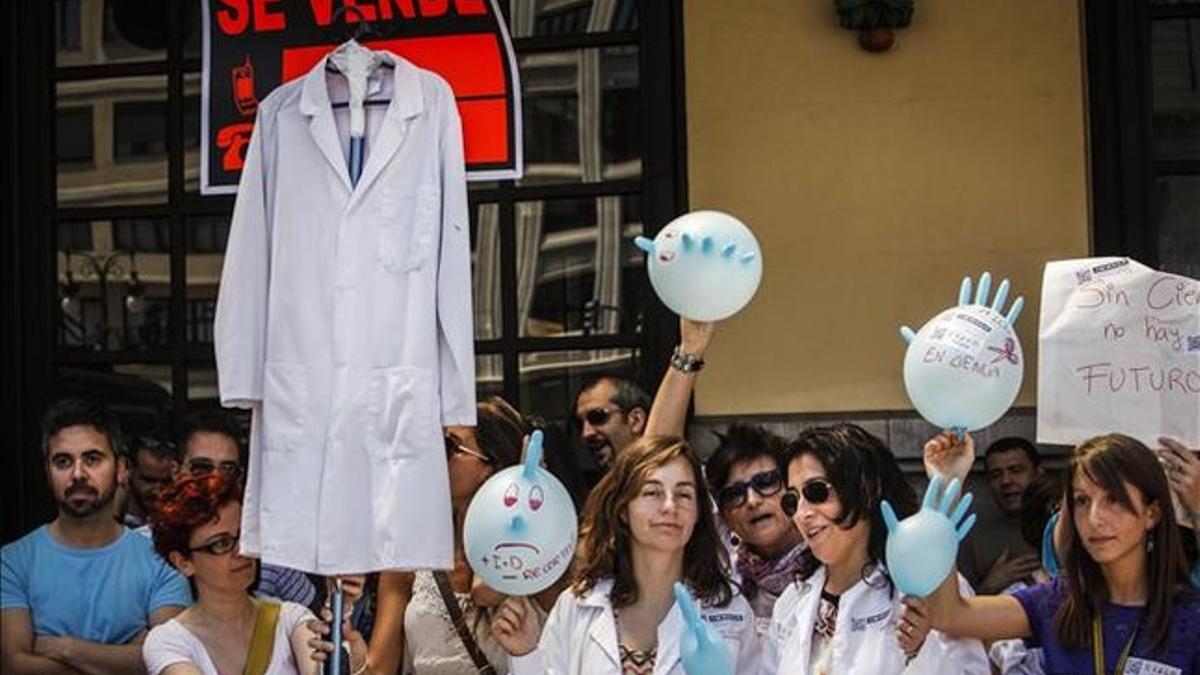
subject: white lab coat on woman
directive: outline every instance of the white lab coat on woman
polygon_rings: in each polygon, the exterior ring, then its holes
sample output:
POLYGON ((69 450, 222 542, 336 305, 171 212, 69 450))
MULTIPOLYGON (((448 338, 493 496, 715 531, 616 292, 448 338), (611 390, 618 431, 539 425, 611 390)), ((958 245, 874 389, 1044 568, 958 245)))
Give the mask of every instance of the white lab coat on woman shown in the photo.
MULTIPOLYGON (((617 628, 609 596, 614 582, 610 579, 600 580, 584 597, 577 597, 572 589, 564 590, 546 619, 537 648, 528 655, 510 658, 510 675, 620 675, 622 671, 619 653, 617 628)), ((723 639, 734 655, 737 675, 757 673, 760 650, 754 627, 754 615, 747 601, 741 595, 736 595, 726 607, 699 606, 701 616, 723 639)), ((678 606, 674 605, 659 625, 657 632, 657 652, 653 671, 654 675, 685 675, 680 658, 680 639, 685 623, 678 606)))
POLYGON ((242 551, 272 563, 321 574, 358 573, 387 569, 448 568, 452 565, 452 527, 442 426, 475 424, 474 369, 468 210, 460 123, 451 89, 441 78, 394 56, 394 68, 377 70, 391 101, 379 124, 367 123, 365 167, 354 189, 347 170, 346 138, 332 112, 328 83, 341 75, 327 73, 325 58, 303 77, 279 87, 260 104, 239 187, 224 264, 215 323, 215 342, 221 403, 252 409, 251 458, 241 531, 242 551))
MULTIPOLYGON (((906 665, 906 657, 895 634, 901 607, 899 592, 886 583, 882 568, 877 568, 841 595, 838 604, 832 648, 830 675, 926 675, 956 674, 990 675, 990 667, 982 643, 977 640, 952 638, 937 631, 930 631, 916 657, 906 665)), ((821 567, 812 577, 789 586, 776 602, 771 624, 767 634, 762 663, 762 674, 801 675, 809 672, 812 641, 821 592, 825 582, 826 568, 821 567)), ((959 576, 960 590, 967 594, 973 594, 968 583, 959 576)))

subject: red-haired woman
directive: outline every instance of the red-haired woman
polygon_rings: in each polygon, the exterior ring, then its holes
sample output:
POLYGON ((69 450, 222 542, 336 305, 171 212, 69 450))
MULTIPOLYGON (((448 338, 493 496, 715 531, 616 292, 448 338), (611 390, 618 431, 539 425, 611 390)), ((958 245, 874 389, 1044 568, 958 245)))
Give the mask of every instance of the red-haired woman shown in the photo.
POLYGON ((149 675, 217 675, 221 673, 259 672, 269 675, 315 674, 320 670, 307 643, 314 635, 305 622, 313 617, 306 607, 285 601, 276 610, 251 597, 247 590, 254 581, 257 561, 238 554, 242 500, 241 484, 219 473, 202 476, 184 475, 162 491, 151 524, 156 551, 191 581, 197 601, 174 618, 152 629, 143 645, 143 656, 149 675), (251 656, 254 633, 261 634, 255 646, 258 656, 251 656), (257 668, 247 668, 249 662, 260 664, 257 668))

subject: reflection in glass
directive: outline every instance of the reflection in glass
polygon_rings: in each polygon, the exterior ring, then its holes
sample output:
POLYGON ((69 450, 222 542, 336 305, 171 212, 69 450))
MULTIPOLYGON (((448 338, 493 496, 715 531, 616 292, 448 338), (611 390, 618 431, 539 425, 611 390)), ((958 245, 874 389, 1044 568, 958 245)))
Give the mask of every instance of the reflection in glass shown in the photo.
POLYGON ((580 387, 586 379, 603 374, 615 375, 635 380, 638 369, 639 351, 626 349, 596 349, 522 353, 519 360, 520 378, 520 409, 528 415, 537 415, 552 423, 568 427, 574 416, 574 403, 580 387))
POLYGON ((1151 22, 1154 152, 1156 160, 1200 159, 1200 18, 1194 19, 1160 20, 1151 22))
POLYGON ((543 337, 548 336, 631 334, 641 332, 645 287, 642 252, 631 243, 643 231, 637 196, 605 196, 590 198, 519 202, 516 206, 518 324, 521 336, 543 337))
POLYGON ((634 179, 641 176, 641 110, 638 74, 638 50, 633 45, 607 48, 533 53, 520 57, 522 77, 525 157, 525 176, 521 183, 528 184, 634 179))
POLYGON ((120 365, 66 366, 57 369, 56 392, 60 398, 83 398, 101 402, 118 416, 125 437, 149 435, 171 429, 172 409, 172 373, 170 365, 133 363, 120 365))
POLYGON ((187 218, 185 226, 188 234, 188 251, 186 257, 186 286, 185 333, 189 344, 211 344, 213 340, 213 322, 225 247, 229 231, 229 216, 203 216, 187 218))
POLYGON ((56 38, 56 65, 60 67, 136 61, 161 61, 166 59, 167 23, 168 2, 146 2, 139 0, 55 0, 56 38))
POLYGON ((502 397, 504 392, 503 379, 503 363, 502 356, 498 354, 476 354, 476 397, 480 402, 487 397, 493 395, 502 397))
POLYGON ((474 335, 476 339, 497 339, 502 335, 500 284, 500 268, 499 207, 494 203, 476 205, 472 212, 473 219, 471 226, 474 335))
POLYGON ((217 372, 215 368, 206 366, 190 366, 187 371, 187 398, 189 407, 206 407, 219 406, 219 393, 217 383, 217 372))
POLYGON ((1156 192, 1155 196, 1157 224, 1159 269, 1200 280, 1200 189, 1200 175, 1184 176, 1164 176, 1157 179, 1155 184, 1156 192))
POLYGON ((567 35, 602 32, 620 32, 637 30, 638 24, 637 0, 506 0, 508 22, 511 34, 515 37, 567 35))
POLYGON ((184 189, 186 193, 199 194, 201 125, 201 74, 197 72, 185 72, 184 77, 183 123, 184 173, 184 189))
POLYGON ((60 161, 57 166, 58 207, 94 206, 167 201, 166 76, 141 76, 136 77, 60 82, 57 86, 56 136, 60 139, 59 152, 63 153, 62 140, 68 138, 70 161, 60 161))
MULTIPOLYGON (((60 311, 59 342, 65 348, 76 348, 94 351, 147 349, 165 346, 169 340, 170 265, 169 260, 169 240, 163 248, 138 246, 137 238, 118 237, 114 221, 94 221, 90 222, 61 222, 58 227, 58 280, 60 311)), ((157 221, 122 221, 129 225, 146 224, 159 236, 169 236, 169 231, 156 229, 157 221)))

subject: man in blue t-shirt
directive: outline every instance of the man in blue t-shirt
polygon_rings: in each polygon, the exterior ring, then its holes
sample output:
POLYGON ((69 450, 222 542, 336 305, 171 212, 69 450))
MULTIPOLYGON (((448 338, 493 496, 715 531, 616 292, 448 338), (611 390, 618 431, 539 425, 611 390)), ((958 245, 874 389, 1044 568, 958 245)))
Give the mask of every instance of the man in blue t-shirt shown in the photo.
POLYGON ((166 621, 192 602, 187 581, 155 554, 149 540, 130 531, 116 520, 114 496, 127 479, 127 468, 118 457, 120 431, 115 416, 100 406, 77 400, 63 400, 51 407, 42 420, 42 446, 48 482, 58 506, 58 518, 0 549, 0 669, 5 673, 145 673, 139 644, 150 627, 166 621))

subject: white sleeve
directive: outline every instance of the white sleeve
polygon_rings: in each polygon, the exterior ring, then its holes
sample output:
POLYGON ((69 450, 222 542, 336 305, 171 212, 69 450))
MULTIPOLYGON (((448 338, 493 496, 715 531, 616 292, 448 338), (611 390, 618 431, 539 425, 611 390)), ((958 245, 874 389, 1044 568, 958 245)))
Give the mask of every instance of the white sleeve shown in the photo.
POLYGON ((196 644, 189 637, 185 630, 177 626, 174 621, 169 621, 151 629, 142 645, 142 656, 148 675, 157 675, 171 665, 179 663, 188 663, 200 668, 195 650, 196 644))
POLYGON ((570 653, 570 636, 571 626, 580 616, 572 589, 568 588, 562 592, 546 619, 537 648, 528 654, 520 657, 510 655, 509 662, 510 675, 569 675, 570 653))
POLYGON ((461 123, 452 93, 446 84, 444 88, 441 139, 441 231, 437 277, 437 315, 440 386, 441 425, 476 425, 475 390, 475 366, 472 293, 470 228, 461 123))
MULTIPOLYGON (((981 641, 968 638, 956 638, 936 630, 931 630, 917 655, 904 670, 904 675, 934 675, 947 672, 961 673, 965 675, 990 675, 992 671, 986 651, 981 641)), ((960 594, 967 598, 975 595, 968 581, 960 574, 958 578, 960 594)))
POLYGON ((765 635, 762 639, 762 647, 759 659, 759 672, 763 675, 775 675, 779 670, 781 654, 784 644, 790 635, 792 627, 791 618, 796 609, 797 595, 794 584, 785 589, 776 602, 773 608, 771 621, 765 635))
POLYGON ((213 328, 220 400, 223 406, 247 408, 261 401, 266 345, 268 288, 270 275, 270 244, 264 154, 264 112, 261 108, 250 139, 240 180, 226 247, 213 328))

